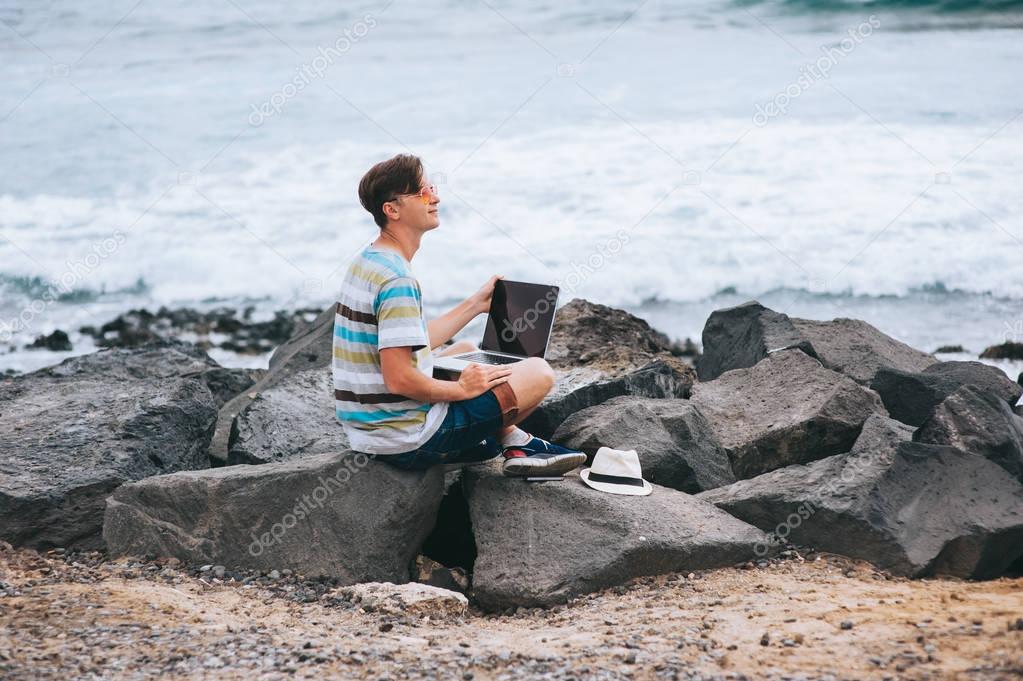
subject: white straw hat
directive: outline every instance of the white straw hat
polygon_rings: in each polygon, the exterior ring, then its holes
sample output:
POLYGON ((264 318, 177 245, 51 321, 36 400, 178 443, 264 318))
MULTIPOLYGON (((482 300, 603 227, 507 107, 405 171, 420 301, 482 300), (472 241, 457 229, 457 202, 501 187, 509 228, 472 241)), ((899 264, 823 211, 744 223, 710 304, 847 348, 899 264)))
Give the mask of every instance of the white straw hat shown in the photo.
POLYGON ((636 450, 618 450, 600 446, 595 455, 591 467, 582 469, 580 476, 584 483, 597 490, 615 494, 628 495, 649 495, 653 490, 652 485, 642 478, 641 466, 636 450))

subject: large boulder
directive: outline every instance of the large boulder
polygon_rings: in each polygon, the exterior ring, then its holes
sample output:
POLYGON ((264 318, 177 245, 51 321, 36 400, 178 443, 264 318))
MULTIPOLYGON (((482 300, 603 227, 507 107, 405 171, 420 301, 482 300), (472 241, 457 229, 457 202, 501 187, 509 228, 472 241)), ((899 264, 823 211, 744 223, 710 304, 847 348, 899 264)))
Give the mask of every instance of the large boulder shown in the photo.
POLYGON ((671 353, 672 345, 667 335, 652 328, 646 321, 623 310, 576 298, 557 309, 546 358, 554 369, 584 367, 601 370, 610 375, 619 375, 649 363, 654 359, 671 353))
POLYGON ((808 340, 802 337, 788 315, 774 311, 755 301, 749 301, 740 305, 713 311, 707 319, 702 335, 703 354, 695 362, 700 381, 709 381, 732 369, 753 366, 772 352, 786 348, 796 348, 816 358, 816 353, 808 340))
POLYGON ((914 436, 914 440, 923 443, 953 446, 963 451, 981 455, 999 465, 1023 483, 1023 419, 1014 413, 1002 396, 968 384, 956 390, 936 407, 914 436))
POLYGON ((656 485, 650 496, 620 496, 597 491, 584 485, 578 475, 570 474, 560 482, 534 483, 503 477, 496 465, 465 469, 463 481, 478 553, 473 572, 473 593, 483 608, 496 609, 519 606, 549 606, 579 595, 624 582, 636 576, 728 566, 754 558, 754 547, 766 541, 766 534, 690 495, 656 485))
POLYGON ((732 471, 737 478, 743 479, 792 464, 803 463, 851 450, 868 415, 885 411, 877 395, 845 376, 822 366, 820 362, 797 349, 777 351, 751 367, 728 371, 713 381, 697 383, 693 389, 691 400, 707 420, 730 459, 732 471))
POLYGON ((998 576, 1023 554, 1023 486, 1000 467, 978 455, 943 446, 929 445, 908 441, 911 429, 896 421, 875 414, 867 423, 853 451, 803 465, 792 466, 697 495, 699 499, 712 503, 771 534, 771 544, 786 541, 868 561, 899 575, 918 576, 939 573, 968 578, 986 578, 998 576))
POLYGON ((919 426, 926 420, 937 405, 963 385, 970 385, 993 395, 1012 408, 1023 394, 1023 387, 1013 381, 1000 369, 976 361, 948 361, 930 365, 920 372, 912 372, 889 368, 881 368, 876 374, 870 385, 880 396, 891 416, 913 426, 919 426))
POLYGON ((100 549, 105 497, 122 483, 174 471, 209 468, 206 452, 215 423, 218 404, 204 377, 216 364, 202 351, 187 343, 165 341, 131 349, 111 349, 70 358, 58 365, 0 382, 0 533, 0 537, 14 544, 41 549, 53 546, 100 549))
POLYGON ((554 440, 564 445, 586 452, 591 458, 602 445, 616 449, 636 449, 642 465, 644 477, 651 482, 685 492, 693 493, 729 484, 735 481, 728 456, 697 407, 686 399, 654 399, 629 396, 620 396, 573 414, 561 424, 554 435, 554 440))
POLYGON ((216 429, 208 453, 215 464, 262 463, 284 460, 297 455, 344 451, 348 445, 343 429, 334 416, 331 370, 334 305, 326 309, 296 335, 278 347, 271 356, 268 370, 258 382, 226 403, 220 410, 216 429))
POLYGON ((213 563, 240 569, 292 569, 310 576, 323 575, 338 578, 344 585, 372 581, 399 583, 409 582, 409 567, 433 525, 443 492, 443 474, 438 467, 425 473, 402 471, 361 454, 350 452, 314 455, 258 466, 231 466, 159 476, 119 487, 109 499, 102 533, 111 555, 144 554, 172 557, 191 563, 213 563))
POLYGON ((786 348, 794 348, 820 360, 825 367, 845 374, 859 383, 868 386, 880 368, 892 368, 917 372, 938 361, 933 356, 915 349, 888 336, 869 324, 860 320, 842 318, 826 321, 792 318, 769 309, 754 300, 739 306, 714 311, 707 320, 703 335, 703 354, 697 364, 700 380, 709 381, 729 370, 752 366, 774 351, 786 348))

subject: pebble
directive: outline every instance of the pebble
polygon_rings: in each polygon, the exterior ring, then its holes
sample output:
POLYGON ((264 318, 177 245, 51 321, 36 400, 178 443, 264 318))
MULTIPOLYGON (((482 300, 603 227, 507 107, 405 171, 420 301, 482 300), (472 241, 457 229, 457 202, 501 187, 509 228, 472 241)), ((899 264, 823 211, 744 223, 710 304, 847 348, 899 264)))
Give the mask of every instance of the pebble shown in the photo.
POLYGON ((840 628, 843 630, 851 630, 854 625, 852 621, 848 620, 841 621, 840 628))

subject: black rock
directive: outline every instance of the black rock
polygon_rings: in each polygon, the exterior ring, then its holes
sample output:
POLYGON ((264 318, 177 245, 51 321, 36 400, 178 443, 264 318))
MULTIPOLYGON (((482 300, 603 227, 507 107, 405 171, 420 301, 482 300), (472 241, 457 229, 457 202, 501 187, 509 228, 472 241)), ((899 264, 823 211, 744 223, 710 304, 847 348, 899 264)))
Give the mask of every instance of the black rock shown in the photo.
POLYGON ((67 333, 59 329, 48 335, 44 335, 38 336, 28 348, 40 348, 52 351, 71 351, 73 348, 67 333))
POLYGON ((1005 359, 1016 360, 1023 359, 1023 343, 1007 341, 1001 344, 987 347, 980 355, 980 358, 987 359, 1005 359))
POLYGON ((735 481, 728 456, 704 417, 688 399, 654 399, 629 396, 620 396, 573 414, 560 425, 554 435, 555 442, 586 452, 591 458, 599 447, 605 446, 617 449, 636 449, 642 465, 644 478, 656 484, 691 493, 726 485, 735 481))
POLYGON ((971 385, 967 385, 958 389, 941 402, 914 435, 914 440, 923 443, 953 446, 963 451, 981 455, 1000 466, 1023 482, 1023 417, 1017 416, 1000 395, 971 385))
POLYGON ((973 578, 997 577, 1023 554, 1023 485, 1003 469, 981 456, 948 447, 907 441, 909 428, 893 420, 874 415, 864 428, 864 432, 853 451, 807 464, 789 467, 697 495, 771 534, 772 543, 783 541, 866 560, 897 574, 912 576, 943 574, 973 578))
POLYGON ((811 356, 817 357, 813 347, 799 332, 788 315, 770 310, 755 300, 737 306, 716 310, 707 319, 702 335, 703 353, 695 365, 700 381, 709 381, 732 369, 752 366, 766 357, 768 353, 783 348, 797 348, 811 356))
POLYGON ((1013 407, 1023 393, 1023 387, 1009 379, 1001 369, 970 360, 934 363, 921 372, 910 372, 889 368, 881 368, 869 386, 880 395, 890 415, 907 424, 919 426, 928 418, 935 407, 947 397, 962 386, 969 385, 990 393, 1013 407))
POLYGON ((855 442, 865 421, 872 413, 884 411, 877 395, 844 375, 823 367, 819 361, 795 348, 773 353, 752 367, 730 370, 713 381, 696 383, 690 400, 710 424, 717 438, 728 454, 735 477, 742 479, 796 463, 805 463, 849 450, 855 442))
POLYGON ((204 380, 204 373, 216 365, 205 353, 186 343, 165 342, 136 349, 115 349, 69 358, 60 364, 0 383, 0 510, 0 536, 13 544, 39 548, 57 546, 93 549, 102 547, 100 535, 105 496, 124 482, 178 470, 208 468, 206 451, 216 418, 216 402, 204 380))
POLYGON ((845 374, 859 383, 868 385, 881 367, 888 367, 911 371, 920 371, 937 361, 934 357, 895 340, 863 321, 844 318, 822 321, 793 318, 766 308, 754 300, 742 305, 713 312, 708 319, 703 333, 703 354, 696 366, 702 381, 712 380, 727 370, 752 366, 774 351, 784 348, 797 349, 820 360, 825 367, 845 374))

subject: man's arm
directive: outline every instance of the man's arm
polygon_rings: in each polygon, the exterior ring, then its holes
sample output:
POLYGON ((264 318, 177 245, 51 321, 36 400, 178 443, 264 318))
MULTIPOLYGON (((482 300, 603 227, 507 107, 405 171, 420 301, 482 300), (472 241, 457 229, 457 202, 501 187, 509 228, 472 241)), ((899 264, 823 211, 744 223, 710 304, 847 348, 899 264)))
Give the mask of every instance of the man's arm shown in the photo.
POLYGON ((394 347, 380 349, 381 367, 388 393, 404 396, 417 401, 430 403, 459 401, 476 397, 496 385, 507 381, 512 369, 500 366, 490 366, 471 364, 460 374, 458 381, 439 380, 428 377, 412 365, 412 351, 410 346, 394 347))
POLYGON ((441 316, 427 322, 429 341, 431 350, 435 349, 449 340, 479 314, 488 312, 496 280, 504 275, 493 275, 478 291, 441 316))

